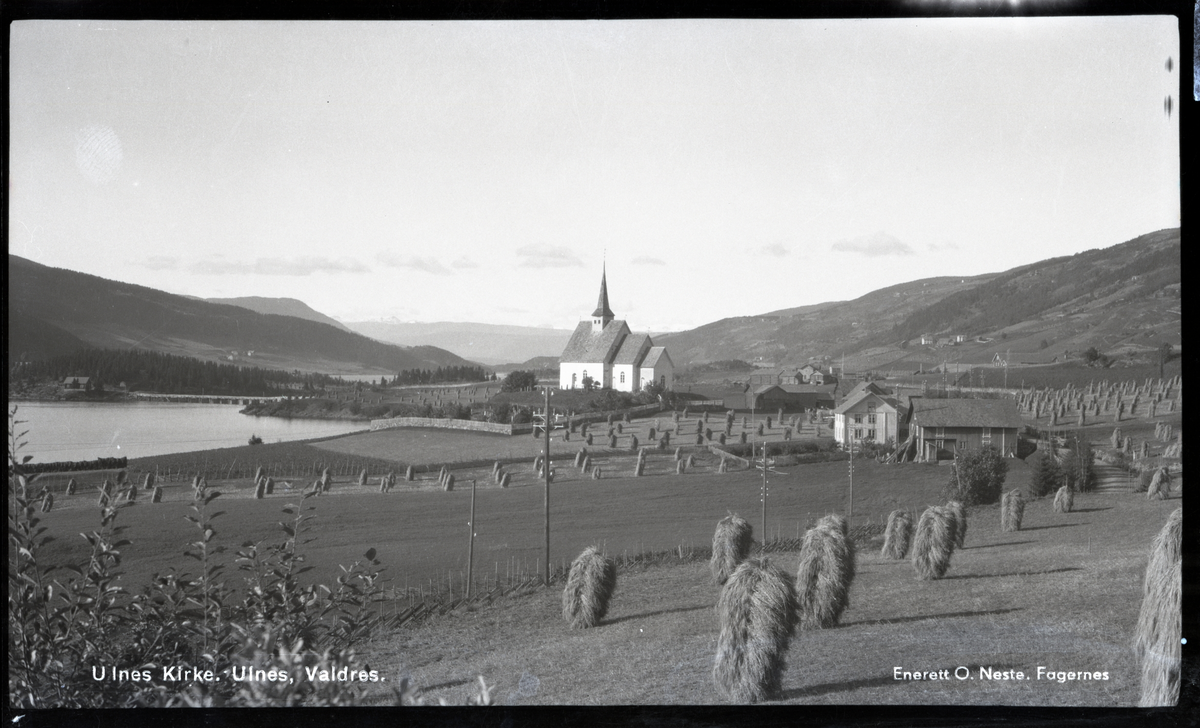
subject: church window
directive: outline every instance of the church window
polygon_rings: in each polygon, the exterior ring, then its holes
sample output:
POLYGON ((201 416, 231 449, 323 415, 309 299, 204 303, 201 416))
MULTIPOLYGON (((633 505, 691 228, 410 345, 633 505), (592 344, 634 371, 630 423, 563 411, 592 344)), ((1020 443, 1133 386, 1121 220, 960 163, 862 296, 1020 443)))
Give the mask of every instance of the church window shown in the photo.
POLYGON ((620 383, 625 383, 626 379, 626 377, 625 372, 621 372, 620 377, 620 383))

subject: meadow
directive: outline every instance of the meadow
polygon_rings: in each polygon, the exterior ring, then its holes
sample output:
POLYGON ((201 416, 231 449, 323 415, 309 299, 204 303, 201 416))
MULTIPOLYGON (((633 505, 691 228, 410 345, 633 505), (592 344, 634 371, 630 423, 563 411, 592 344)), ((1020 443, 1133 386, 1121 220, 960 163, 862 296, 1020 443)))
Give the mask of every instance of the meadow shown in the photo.
MULTIPOLYGON (((393 611, 434 592, 463 594, 467 565, 471 492, 468 478, 451 492, 441 491, 430 474, 408 489, 403 481, 391 493, 378 493, 378 486, 338 482, 328 495, 305 501, 315 515, 305 550, 310 582, 327 583, 368 548, 374 548, 386 569, 384 577, 399 602, 381 607, 393 611)), ((586 546, 600 543, 612 554, 633 554, 708 547, 716 520, 735 510, 752 522, 761 540, 761 475, 755 471, 672 474, 558 481, 551 486, 551 562, 560 568, 586 546)), ((544 489, 529 464, 522 464, 524 485, 502 489, 492 484, 476 489, 474 575, 479 583, 539 574, 544 551, 543 520, 544 489)), ((192 501, 190 483, 164 487, 163 503, 151 503, 146 493, 118 516, 130 545, 123 550, 124 581, 139 584, 174 567, 187 568, 180 555, 192 534, 184 518, 192 501)), ((822 514, 848 510, 848 473, 845 461, 782 468, 768 478, 767 539, 795 539, 822 514)), ((893 508, 918 509, 941 501, 941 491, 950 469, 924 464, 882 465, 873 461, 856 461, 853 525, 882 524, 893 508)), ((232 544, 279 541, 280 509, 300 501, 300 488, 255 499, 251 482, 209 482, 222 495, 214 507, 225 513, 213 522, 218 534, 232 544)), ((96 492, 89 492, 57 497, 54 510, 42 515, 42 523, 56 539, 45 548, 46 559, 53 564, 86 559, 90 547, 78 534, 97 527, 96 492)), ((1008 485, 1021 488, 1028 479, 1028 468, 1022 461, 1011 460, 1008 485)))
MULTIPOLYGON (((154 472, 163 486, 163 502, 152 503, 147 492, 114 511, 125 544, 116 574, 132 594, 159 575, 198 569, 183 553, 196 547, 190 475, 203 470, 220 497, 208 507, 214 549, 207 567, 222 566, 233 593, 248 592, 233 553, 256 543, 262 552, 286 540, 280 526, 298 507, 312 519, 296 547, 303 557, 305 584, 337 584, 345 566, 365 558, 382 566, 381 599, 363 605, 377 615, 404 614, 420 603, 455 603, 469 586, 475 595, 516 588, 508 597, 465 602, 436 616, 360 633, 356 655, 391 682, 367 687, 361 703, 392 703, 395 685, 406 678, 424 699, 460 703, 476 694, 481 675, 503 705, 723 703, 711 680, 717 630, 713 608, 719 593, 704 564, 717 520, 733 511, 753 524, 756 550, 794 574, 799 537, 820 516, 851 511, 847 461, 778 466, 768 477, 764 531, 761 474, 750 468, 718 473, 719 458, 696 440, 697 430, 724 428, 724 416, 662 416, 625 423, 602 423, 593 424, 589 463, 602 477, 571 464, 584 442, 582 432, 553 431, 554 480, 550 493, 552 583, 548 589, 530 581, 543 570, 543 483, 532 462, 544 439, 441 431, 387 430, 312 442, 254 446, 133 460, 127 472, 134 483, 154 472), (569 630, 561 615, 561 574, 576 554, 594 544, 621 563, 616 595, 607 616, 593 629, 569 630), (633 438, 650 446, 650 428, 671 432, 671 446, 647 450, 645 475, 634 478, 633 438), (334 486, 322 496, 303 498, 303 491, 324 466, 334 472, 334 486), (361 471, 402 475, 391 493, 357 481, 361 471), (252 474, 261 466, 276 479, 275 493, 256 499, 252 474), (456 488, 446 491, 436 474, 440 464, 454 465, 456 488), (512 480, 502 489, 491 473, 497 459, 512 480), (418 465, 413 482, 402 479, 406 465, 418 465), (468 543, 473 532, 473 567, 468 581, 468 543), (679 474, 675 448, 691 465, 679 474)), ((777 702, 1056 705, 1134 705, 1138 698, 1139 669, 1130 648, 1150 542, 1182 497, 1181 461, 1165 502, 1121 490, 1077 494, 1072 512, 1056 514, 1049 498, 1029 501, 1020 532, 1001 533, 998 505, 972 508, 968 538, 943 580, 919 581, 909 561, 889 561, 878 554, 887 513, 942 503, 951 468, 919 463, 888 465, 862 458, 854 463, 852 534, 859 543, 858 574, 839 626, 795 636, 777 702), (969 680, 904 681, 893 678, 896 667, 911 671, 967 669, 969 680), (1037 678, 1038 666, 1051 670, 1102 671, 1111 679, 1063 682, 1037 678), (1025 672, 1026 680, 983 680, 983 668, 1025 672)), ((116 471, 71 474, 83 485, 74 496, 63 493, 64 473, 37 479, 55 492, 55 507, 38 515, 48 537, 37 558, 44 564, 86 564, 93 547, 78 535, 98 528, 97 486, 116 471)), ((734 420, 732 439, 827 445, 827 434, 804 422, 792 433, 762 416, 734 420)), ((1120 421, 1124 433, 1151 441, 1155 423, 1183 429, 1180 406, 1120 421)), ((1009 458, 1005 490, 1029 490, 1032 469, 1024 461, 1009 458)), ((1100 416, 1081 428, 1087 439, 1103 446, 1116 418, 1100 416)), ((1042 430, 1078 429, 1069 414, 1056 422, 1045 413, 1033 423, 1042 430)), ((1067 393, 1046 393, 1074 407, 1067 393)), ((1168 444, 1153 442, 1151 456, 1168 444)))
MULTIPOLYGON (((836 628, 801 632, 792 638, 780 694, 768 704, 882 704, 1072 706, 1132 706, 1138 702, 1140 670, 1131 647, 1151 539, 1181 501, 1178 491, 1167 501, 1149 501, 1133 494, 1079 494, 1072 513, 1054 514, 1049 498, 1029 503, 1021 532, 1001 533, 997 505, 973 509, 965 548, 955 552, 945 579, 920 582, 908 560, 890 561, 879 555, 879 539, 860 549, 849 607, 836 628), (953 671, 966 667, 967 680, 896 681, 894 671, 953 671), (1107 672, 1108 680, 1051 679, 1044 673, 1107 672), (993 668, 996 674, 1023 672, 1026 679, 985 679, 979 668, 993 668)), ((393 680, 408 679, 424 688, 427 699, 462 703, 482 674, 500 704, 511 705, 723 704, 711 681, 718 627, 713 610, 719 592, 702 561, 688 563, 621 569, 607 617, 595 628, 574 631, 562 620, 559 589, 538 590, 483 606, 460 609, 414 627, 377 635, 359 649, 361 657, 393 680)), ((796 553, 770 555, 787 570, 795 571, 796 553)), ((387 688, 374 687, 363 703, 388 700, 387 688)))

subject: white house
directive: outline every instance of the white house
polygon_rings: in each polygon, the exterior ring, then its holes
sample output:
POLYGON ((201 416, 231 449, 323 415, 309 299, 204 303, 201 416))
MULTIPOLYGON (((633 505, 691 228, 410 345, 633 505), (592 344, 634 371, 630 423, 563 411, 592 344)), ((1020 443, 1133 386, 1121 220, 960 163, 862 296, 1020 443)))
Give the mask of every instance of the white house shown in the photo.
POLYGON ((617 320, 609 307, 605 272, 603 272, 598 303, 589 320, 582 321, 578 324, 560 358, 560 389, 584 388, 584 379, 591 379, 596 387, 607 387, 618 391, 637 392, 649 382, 661 383, 668 389, 673 388, 673 364, 664 347, 655 346, 649 334, 633 334, 624 320, 617 320))
POLYGON ((899 438, 899 412, 895 400, 877 393, 872 387, 867 387, 850 396, 834 410, 834 439, 845 447, 851 440, 858 442, 869 441, 884 443, 890 439, 896 443, 899 438))

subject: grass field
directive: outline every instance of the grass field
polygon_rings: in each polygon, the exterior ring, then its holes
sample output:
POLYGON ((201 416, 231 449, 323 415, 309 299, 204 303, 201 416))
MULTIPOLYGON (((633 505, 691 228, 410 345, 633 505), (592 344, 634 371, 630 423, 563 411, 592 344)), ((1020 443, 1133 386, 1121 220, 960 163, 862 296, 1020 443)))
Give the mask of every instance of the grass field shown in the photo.
MULTIPOLYGON (((551 489, 551 558, 554 566, 570 560, 584 547, 597 542, 617 554, 709 545, 714 524, 730 510, 740 513, 754 524, 756 538, 761 538, 760 475, 746 471, 723 474, 705 473, 559 481, 551 489)), ((327 583, 337 577, 339 564, 349 564, 370 547, 376 548, 393 587, 400 591, 450 585, 460 592, 467 565, 471 489, 464 478, 453 492, 443 492, 427 477, 415 489, 379 494, 375 483, 364 488, 340 481, 328 496, 307 500, 316 515, 306 551, 313 581, 327 583)), ((480 487, 476 497, 475 575, 480 579, 518 573, 535 574, 544 550, 543 490, 529 464, 518 488, 480 487)), ((144 492, 137 504, 123 510, 118 520, 132 544, 123 550, 124 583, 139 584, 171 567, 193 568, 181 555, 186 542, 195 538, 183 515, 190 513, 191 485, 165 486, 164 503, 152 504, 144 492)), ((770 477, 767 506, 768 538, 795 538, 814 519, 830 512, 847 510, 848 486, 846 462, 794 466, 770 477)), ((883 522, 892 508, 924 508, 939 499, 949 468, 914 464, 887 466, 865 460, 856 464, 854 524, 883 522)), ((276 523, 285 504, 298 501, 299 489, 289 495, 280 484, 274 495, 255 501, 250 482, 209 483, 224 494, 212 507, 227 512, 215 521, 219 536, 232 552, 244 541, 271 542, 282 539, 276 523)), ((61 496, 42 522, 57 539, 46 548, 48 563, 76 562, 86 557, 86 542, 77 534, 95 529, 98 518, 94 491, 70 497, 61 496)), ((1028 465, 1012 459, 1008 486, 1021 488, 1028 482, 1028 465)))
MULTIPOLYGON (((1022 532, 1001 533, 996 505, 973 511, 965 549, 956 552, 945 580, 918 582, 908 561, 886 561, 873 549, 860 551, 850 606, 836 629, 800 633, 792 639, 779 702, 790 704, 907 704, 1089 706, 1129 706, 1137 704, 1140 673, 1130 647, 1140 602, 1141 584, 1151 539, 1181 501, 1177 491, 1170 501, 1150 501, 1128 494, 1079 495, 1073 513, 1055 514, 1048 499, 1028 506, 1022 532), (897 681, 893 671, 953 671, 965 666, 969 680, 897 681), (1109 680, 1038 679, 1038 666, 1052 672, 1107 672, 1109 680), (980 667, 1024 673, 1026 680, 983 680, 980 667)), ((482 674, 500 703, 514 705, 720 704, 711 676, 717 631, 713 610, 718 594, 704 563, 622 570, 608 616, 595 629, 570 630, 562 618, 558 589, 543 590, 469 610, 459 610, 419 626, 380 635, 359 653, 393 682, 405 677, 426 688, 426 699, 461 703, 482 674)), ((796 553, 771 556, 791 572, 796 568, 796 553)), ((389 688, 380 685, 370 698, 386 703, 389 688)))

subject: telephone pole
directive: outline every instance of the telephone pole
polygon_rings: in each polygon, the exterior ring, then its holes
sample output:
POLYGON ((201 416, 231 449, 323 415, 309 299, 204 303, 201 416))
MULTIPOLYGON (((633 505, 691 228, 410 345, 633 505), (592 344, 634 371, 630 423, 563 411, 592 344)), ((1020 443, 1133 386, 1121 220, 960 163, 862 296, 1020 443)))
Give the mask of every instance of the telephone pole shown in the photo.
POLYGON ((550 440, 551 418, 549 401, 550 393, 550 387, 545 388, 545 411, 543 472, 545 477, 544 504, 544 534, 545 544, 544 575, 544 585, 549 586, 550 565, 550 484, 551 480, 550 453, 550 440))

